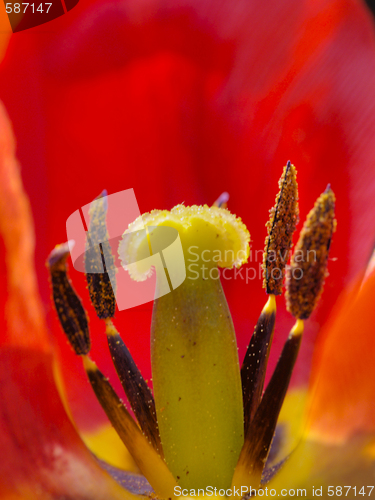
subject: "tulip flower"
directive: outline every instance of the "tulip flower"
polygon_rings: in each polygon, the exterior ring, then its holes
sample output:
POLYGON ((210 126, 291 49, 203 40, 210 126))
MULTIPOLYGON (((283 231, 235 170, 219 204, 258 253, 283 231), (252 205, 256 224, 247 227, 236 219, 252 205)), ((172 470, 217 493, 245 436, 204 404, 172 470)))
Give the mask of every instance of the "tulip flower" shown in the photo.
MULTIPOLYGON (((4 452, 1 464, 0 492, 10 498, 25 497, 109 498, 126 495, 102 470, 84 446, 65 413, 68 408, 84 438, 97 455, 134 472, 138 469, 107 433, 103 450, 94 432, 107 420, 88 388, 84 370, 64 338, 51 305, 44 262, 50 250, 65 239, 65 221, 74 210, 94 199, 104 187, 113 193, 133 186, 142 211, 171 207, 183 201, 188 205, 212 203, 221 191, 231 192, 230 209, 241 217, 252 234, 252 250, 262 250, 267 212, 272 203, 280 167, 290 158, 298 168, 301 220, 329 181, 337 197, 338 230, 332 244, 329 280, 316 312, 308 322, 292 386, 308 380, 311 354, 316 334, 309 394, 299 391, 287 397, 276 436, 282 437, 282 445, 273 459, 276 464, 294 448, 298 433, 287 423, 308 397, 307 437, 272 481, 288 484, 344 485, 363 486, 371 474, 373 451, 373 341, 371 336, 373 284, 372 265, 365 270, 373 242, 374 189, 374 133, 373 93, 375 74, 375 56, 372 20, 360 2, 268 2, 260 4, 233 2, 154 2, 92 3, 82 0, 71 12, 43 27, 13 35, 0 70, 0 95, 10 116, 17 139, 17 152, 35 220, 37 275, 43 301, 39 301, 33 262, 33 232, 30 214, 15 162, 14 141, 8 119, 2 110, 1 174, 2 232, 6 249, 7 276, 2 295, 7 321, 2 324, 1 441, 4 452), (62 405, 57 387, 66 386, 62 405)), ((242 357, 264 301, 258 277, 250 283, 232 279, 224 283, 242 357)), ((150 309, 145 307, 117 314, 116 323, 146 380, 150 378, 149 339, 150 309)), ((100 321, 90 316, 94 360, 113 381, 116 375, 104 353, 107 348, 100 321)), ((276 330, 269 365, 274 367, 291 321, 278 298, 280 330, 276 330)), ((83 277, 71 270, 73 280, 89 311, 83 277)))

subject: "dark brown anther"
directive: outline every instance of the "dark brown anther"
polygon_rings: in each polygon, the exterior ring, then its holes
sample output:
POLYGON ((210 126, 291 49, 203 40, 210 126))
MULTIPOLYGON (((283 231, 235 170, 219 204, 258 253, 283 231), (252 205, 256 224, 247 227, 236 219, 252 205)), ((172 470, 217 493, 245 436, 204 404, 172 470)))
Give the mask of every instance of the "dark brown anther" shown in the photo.
POLYGON ((265 248, 263 260, 263 265, 264 277, 263 286, 268 294, 281 295, 285 272, 285 268, 289 258, 289 253, 292 246, 292 237, 299 219, 298 198, 298 192, 295 167, 288 161, 287 165, 284 168, 283 173, 279 181, 279 186, 280 190, 277 196, 275 205, 270 211, 270 218, 266 225, 268 232, 265 242, 265 248))
POLYGON ((58 245, 51 253, 47 261, 47 266, 49 270, 54 303, 62 328, 68 339, 76 354, 81 355, 88 354, 91 346, 88 325, 88 321, 86 313, 78 296, 73 288, 67 273, 67 258, 69 254, 69 248, 67 243, 63 245, 58 245))
POLYGON ((109 237, 106 225, 106 220, 107 204, 106 191, 103 192, 91 205, 89 212, 90 220, 85 257, 85 264, 86 276, 90 298, 93 306, 99 319, 103 319, 112 318, 115 313, 115 292, 112 286, 115 282, 115 277, 116 271, 114 259, 109 241, 109 237))
POLYGON ((313 208, 308 215, 293 254, 290 267, 287 273, 286 302, 288 311, 296 318, 306 319, 311 315, 322 293, 327 272, 327 265, 331 239, 336 227, 335 212, 335 196, 329 185, 315 203, 313 208))

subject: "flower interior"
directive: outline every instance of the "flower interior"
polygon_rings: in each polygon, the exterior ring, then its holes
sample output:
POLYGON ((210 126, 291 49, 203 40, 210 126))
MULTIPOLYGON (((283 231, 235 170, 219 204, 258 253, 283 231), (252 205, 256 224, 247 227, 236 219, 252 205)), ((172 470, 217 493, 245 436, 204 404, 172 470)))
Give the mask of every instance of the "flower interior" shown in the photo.
MULTIPOLYGON (((115 311, 115 293, 111 284, 116 272, 109 244, 91 245, 90 241, 106 241, 106 198, 105 193, 91 210, 85 258, 89 294, 97 315, 104 322, 110 354, 134 416, 130 414, 106 377, 89 357, 91 344, 87 316, 67 274, 68 245, 59 245, 51 252, 48 262, 54 302, 61 325, 75 353, 81 357, 91 385, 107 416, 157 497, 173 498, 177 487, 198 491, 210 486, 220 489, 240 488, 243 484, 259 490, 267 481, 265 469, 280 412, 300 347, 305 321, 312 313, 322 292, 325 278, 330 244, 336 224, 334 217, 335 196, 329 186, 318 198, 304 225, 294 252, 287 264, 298 219, 298 194, 295 167, 288 162, 281 176, 275 206, 270 210, 263 262, 264 286, 268 298, 256 325, 243 362, 240 367, 233 323, 219 277, 219 268, 239 267, 248 260, 250 235, 242 221, 225 208, 228 195, 221 196, 213 207, 176 205, 170 212, 156 210, 144 215, 129 225, 119 246, 119 256, 132 278, 139 281, 146 280, 153 272, 142 260, 149 249, 155 253, 166 246, 158 227, 171 227, 178 231, 185 259, 186 277, 180 286, 154 300, 151 333, 151 352, 153 393, 143 378, 113 322, 115 311), (286 286, 287 309, 297 319, 286 341, 269 383, 265 388, 265 375, 276 319, 276 297, 286 286), (104 273, 98 272, 98 263, 105 262, 104 273)), ((160 286, 157 272, 156 293, 160 286)))

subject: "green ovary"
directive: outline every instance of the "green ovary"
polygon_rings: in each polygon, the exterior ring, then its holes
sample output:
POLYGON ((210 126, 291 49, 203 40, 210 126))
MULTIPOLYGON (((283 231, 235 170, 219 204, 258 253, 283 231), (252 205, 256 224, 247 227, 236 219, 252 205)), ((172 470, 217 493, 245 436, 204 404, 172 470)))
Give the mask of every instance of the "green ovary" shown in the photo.
POLYGON ((192 280, 188 278, 182 285, 171 293, 160 298, 155 302, 153 315, 151 356, 156 409, 162 443, 167 464, 181 486, 185 488, 203 488, 210 486, 229 489, 237 460, 243 444, 243 409, 236 339, 228 306, 219 280, 192 280))

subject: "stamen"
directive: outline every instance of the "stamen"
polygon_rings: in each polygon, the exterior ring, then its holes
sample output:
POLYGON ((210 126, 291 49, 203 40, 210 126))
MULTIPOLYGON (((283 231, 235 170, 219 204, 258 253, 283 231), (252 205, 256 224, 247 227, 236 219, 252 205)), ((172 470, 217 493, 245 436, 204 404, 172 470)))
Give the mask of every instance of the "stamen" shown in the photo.
POLYGON ((47 267, 49 271, 52 287, 53 299, 60 323, 72 347, 77 355, 83 355, 89 353, 91 345, 86 313, 78 296, 73 288, 67 272, 67 257, 69 254, 69 249, 68 244, 64 244, 56 246, 49 256, 47 262, 47 267))
POLYGON ((118 375, 132 409, 145 436, 162 457, 163 453, 158 428, 154 399, 150 389, 141 374, 124 342, 110 319, 106 319, 106 331, 110 352, 118 375))
POLYGON ((297 322, 290 333, 271 379, 267 387, 256 412, 245 433, 245 440, 235 472, 232 485, 237 487, 243 484, 249 484, 255 488, 259 487, 263 470, 268 456, 280 411, 283 403, 300 347, 304 325, 303 320, 309 317, 321 295, 326 274, 329 248, 332 236, 335 229, 334 208, 335 197, 329 185, 326 190, 318 199, 306 220, 294 253, 291 266, 288 271, 287 292, 287 300, 288 310, 297 318, 297 322), (314 259, 309 258, 309 252, 313 252, 314 259), (297 279, 296 272, 297 268, 301 271, 297 279))
POLYGON ((83 364, 92 387, 97 397, 107 416, 121 439, 129 451, 140 470, 149 482, 158 496, 162 498, 172 499, 174 495, 174 488, 177 484, 162 458, 158 454, 145 437, 140 430, 107 379, 99 370, 94 362, 85 355, 83 358, 83 364))
MULTIPOLYGON (((115 367, 128 399, 134 413, 142 430, 149 441, 162 456, 162 450, 156 418, 155 406, 152 394, 131 356, 129 351, 114 326, 110 318, 115 314, 115 299, 109 273, 96 273, 86 274, 91 301, 99 318, 106 320, 106 329, 108 344, 115 367)), ((106 191, 105 191, 91 204, 89 212, 90 217, 89 236, 89 247, 86 252, 85 257, 86 270, 99 271, 101 263, 106 271, 106 263, 110 262, 110 269, 114 274, 114 260, 109 243, 109 237, 106 224, 106 214, 107 210, 106 191), (98 241, 102 242, 97 246, 98 241)))
POLYGON ((322 293, 327 270, 327 264, 331 239, 336 227, 336 221, 334 217, 335 203, 335 195, 328 185, 326 190, 317 200, 313 208, 308 215, 302 230, 291 261, 291 265, 287 273, 287 285, 286 298, 288 311, 296 318, 307 319, 314 309, 322 293))
POLYGON ((296 170, 289 160, 279 181, 279 186, 280 190, 277 196, 275 205, 270 211, 270 218, 266 225, 268 232, 265 242, 265 250, 263 263, 264 277, 263 286, 268 294, 281 295, 285 271, 285 267, 289 257, 289 252, 292 246, 292 237, 299 219, 298 198, 298 192, 296 180, 296 170))
POLYGON ((276 313, 276 303, 275 296, 271 294, 259 318, 249 345, 241 368, 241 377, 243 393, 244 411, 244 417, 245 433, 254 415, 260 402, 262 395, 267 365, 274 329, 276 313))
POLYGON ((292 239, 298 220, 298 192, 295 167, 288 162, 279 181, 280 190, 276 198, 276 204, 270 211, 270 218, 266 225, 268 229, 268 233, 263 260, 264 280, 263 285, 270 297, 259 318, 245 356, 241 372, 241 376, 243 392, 245 433, 257 409, 262 396, 267 365, 274 330, 276 311, 275 295, 281 294, 286 265, 292 243, 292 239))
POLYGON ((134 411, 142 426, 151 428, 156 427, 156 431, 143 434, 113 389, 109 382, 86 355, 90 350, 90 340, 87 316, 79 298, 73 288, 68 277, 66 260, 69 253, 69 248, 67 244, 57 246, 51 253, 47 262, 47 266, 50 272, 54 301, 60 322, 76 354, 82 355, 85 369, 98 400, 105 411, 110 421, 134 459, 141 471, 159 496, 165 498, 172 498, 174 489, 177 484, 160 455, 162 451, 158 434, 153 399, 151 392, 114 327, 111 320, 107 319, 107 333, 111 351, 120 367, 119 374, 122 382, 131 388, 126 392, 133 407, 144 405, 146 409, 134 411), (123 358, 125 350, 128 354, 127 359, 123 358), (126 377, 120 376, 127 369, 126 377), (148 421, 146 417, 148 412, 151 416, 148 421), (152 447, 159 448, 159 453, 152 447))
POLYGON ((304 325, 302 319, 297 321, 290 333, 271 379, 266 389, 260 404, 253 419, 250 424, 245 436, 245 440, 233 478, 232 486, 239 487, 244 484, 249 485, 254 488, 259 488, 262 474, 270 449, 278 418, 287 390, 298 353, 300 347, 304 325))
POLYGON ((90 220, 88 235, 88 244, 86 249, 85 258, 86 277, 91 301, 97 315, 101 319, 112 318, 115 313, 115 296, 112 284, 115 284, 115 276, 116 270, 114 260, 109 241, 109 237, 106 225, 106 220, 107 204, 106 191, 102 192, 91 205, 89 210, 90 220), (100 271, 104 268, 105 272, 100 274, 100 271))
POLYGON ((227 204, 229 200, 229 193, 227 192, 223 192, 216 200, 212 205, 220 208, 227 208, 227 204))

